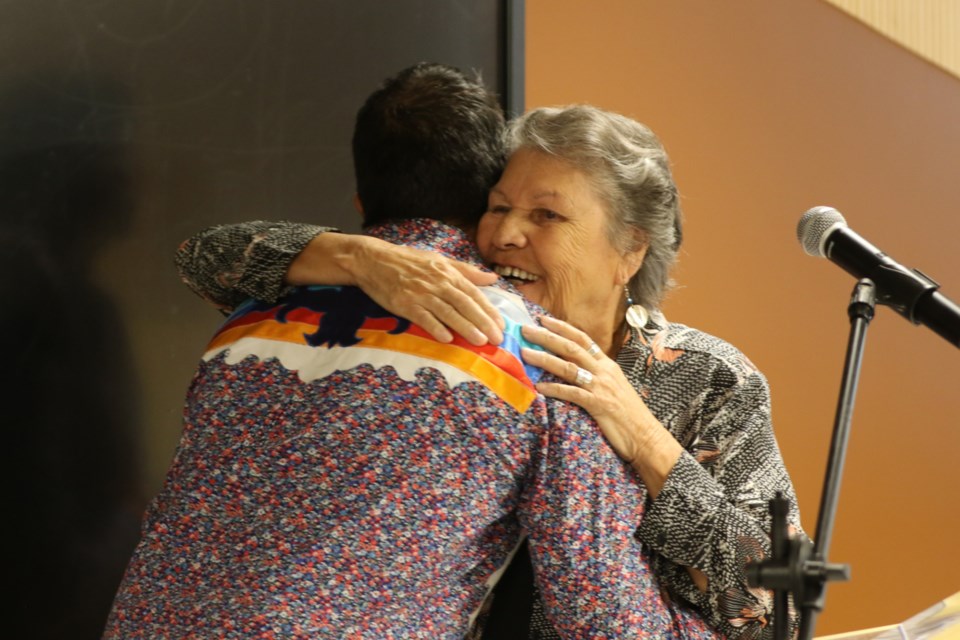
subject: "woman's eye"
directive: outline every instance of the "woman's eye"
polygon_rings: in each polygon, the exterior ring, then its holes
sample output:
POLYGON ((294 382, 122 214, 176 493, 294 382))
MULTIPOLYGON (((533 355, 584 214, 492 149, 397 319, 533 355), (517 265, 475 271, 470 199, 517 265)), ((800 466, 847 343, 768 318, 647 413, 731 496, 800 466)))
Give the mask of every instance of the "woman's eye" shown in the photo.
POLYGON ((493 205, 489 207, 489 213, 503 214, 509 212, 509 208, 505 205, 493 205))
POLYGON ((559 220, 563 217, 556 212, 548 209, 540 209, 536 211, 536 217, 543 221, 550 221, 559 220))

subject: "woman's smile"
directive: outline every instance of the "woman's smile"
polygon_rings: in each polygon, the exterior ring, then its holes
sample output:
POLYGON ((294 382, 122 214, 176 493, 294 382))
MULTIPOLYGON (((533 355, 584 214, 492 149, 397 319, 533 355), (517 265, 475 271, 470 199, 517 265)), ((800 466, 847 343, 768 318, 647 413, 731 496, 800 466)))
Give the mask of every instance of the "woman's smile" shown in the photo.
POLYGON ((519 287, 526 284, 536 282, 540 279, 540 276, 531 273, 520 268, 504 265, 495 264, 490 267, 495 273, 508 280, 515 286, 519 287))

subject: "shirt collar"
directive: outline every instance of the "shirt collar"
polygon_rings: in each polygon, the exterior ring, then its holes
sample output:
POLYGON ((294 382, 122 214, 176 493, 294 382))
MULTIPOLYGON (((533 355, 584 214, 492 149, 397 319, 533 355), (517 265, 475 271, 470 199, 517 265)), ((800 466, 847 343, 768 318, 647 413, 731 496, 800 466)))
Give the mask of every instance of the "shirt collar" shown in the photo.
POLYGON ((365 234, 393 243, 420 249, 435 251, 453 259, 476 265, 482 267, 482 261, 475 246, 463 230, 434 219, 417 218, 375 225, 366 229, 365 234))

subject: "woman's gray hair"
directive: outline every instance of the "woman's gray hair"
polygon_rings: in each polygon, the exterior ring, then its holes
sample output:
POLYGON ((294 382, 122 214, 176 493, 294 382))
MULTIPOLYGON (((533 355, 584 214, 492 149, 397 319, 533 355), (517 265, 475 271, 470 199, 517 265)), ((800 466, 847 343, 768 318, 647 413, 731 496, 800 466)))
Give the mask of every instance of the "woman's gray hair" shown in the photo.
POLYGON ((541 151, 566 161, 589 177, 598 195, 609 205, 608 236, 612 245, 622 253, 637 249, 640 244, 647 243, 647 252, 641 268, 628 284, 632 299, 650 310, 658 309, 663 298, 673 283, 670 276, 682 238, 679 195, 670 170, 668 156, 656 135, 645 125, 624 116, 587 105, 576 105, 567 107, 534 109, 512 121, 505 135, 508 154, 523 148, 541 151))

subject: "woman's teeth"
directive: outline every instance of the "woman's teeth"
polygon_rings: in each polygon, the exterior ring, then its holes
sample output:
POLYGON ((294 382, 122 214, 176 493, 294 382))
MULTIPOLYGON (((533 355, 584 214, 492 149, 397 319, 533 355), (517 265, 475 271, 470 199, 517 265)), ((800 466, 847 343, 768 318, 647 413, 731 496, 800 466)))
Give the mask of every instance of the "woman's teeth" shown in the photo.
POLYGON ((497 265, 493 267, 494 272, 502 277, 519 280, 527 282, 532 282, 537 281, 540 277, 515 267, 497 265))

